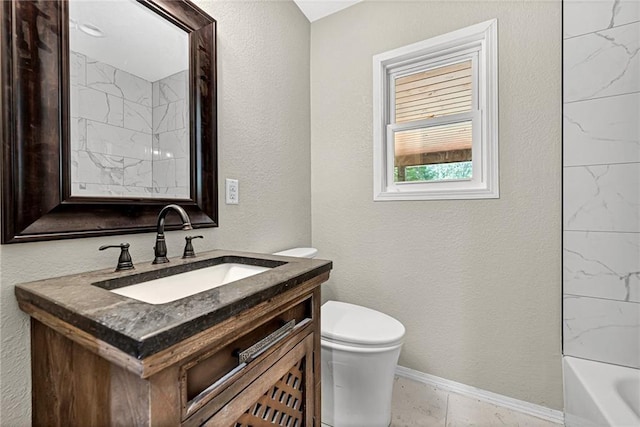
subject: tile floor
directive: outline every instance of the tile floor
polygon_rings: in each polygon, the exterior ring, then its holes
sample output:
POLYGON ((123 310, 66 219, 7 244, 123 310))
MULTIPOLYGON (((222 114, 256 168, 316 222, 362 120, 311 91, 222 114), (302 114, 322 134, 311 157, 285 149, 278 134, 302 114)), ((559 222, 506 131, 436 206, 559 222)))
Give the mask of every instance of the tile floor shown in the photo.
POLYGON ((490 427, 497 426, 532 427, 560 427, 561 425, 479 400, 458 394, 449 392, 401 377, 396 377, 394 384, 392 407, 392 420, 391 427, 458 427, 467 426, 490 427))

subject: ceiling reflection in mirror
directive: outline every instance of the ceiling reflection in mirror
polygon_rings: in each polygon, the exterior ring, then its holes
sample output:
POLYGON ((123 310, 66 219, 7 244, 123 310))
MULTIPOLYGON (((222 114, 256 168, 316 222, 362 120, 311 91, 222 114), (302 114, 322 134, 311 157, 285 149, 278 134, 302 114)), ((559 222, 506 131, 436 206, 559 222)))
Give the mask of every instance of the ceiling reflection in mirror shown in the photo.
POLYGON ((144 6, 132 0, 101 1, 71 0, 69 4, 69 30, 71 195, 82 197, 109 197, 186 199, 190 198, 189 77, 189 42, 187 33, 144 6))

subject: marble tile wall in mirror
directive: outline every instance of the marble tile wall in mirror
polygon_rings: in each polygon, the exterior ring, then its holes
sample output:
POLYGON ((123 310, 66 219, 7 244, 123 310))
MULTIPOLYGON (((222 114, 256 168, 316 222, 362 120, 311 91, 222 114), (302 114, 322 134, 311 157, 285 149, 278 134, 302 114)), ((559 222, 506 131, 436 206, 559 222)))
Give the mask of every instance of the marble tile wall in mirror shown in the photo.
POLYGON ((78 196, 128 196, 188 198, 189 192, 188 78, 188 71, 184 70, 157 81, 151 82, 108 64, 95 60, 77 52, 71 52, 71 104, 72 194, 78 196))

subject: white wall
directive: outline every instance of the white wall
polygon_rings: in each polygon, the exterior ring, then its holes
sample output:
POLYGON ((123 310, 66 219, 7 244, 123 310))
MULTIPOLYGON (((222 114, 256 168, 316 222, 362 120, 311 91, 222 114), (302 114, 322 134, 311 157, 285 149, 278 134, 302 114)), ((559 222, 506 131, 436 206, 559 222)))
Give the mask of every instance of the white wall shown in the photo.
POLYGON ((562 409, 561 344, 561 38, 561 5, 559 1, 502 1, 438 2, 366 1, 311 24, 311 102, 312 216, 313 244, 320 249, 320 257, 334 260, 333 276, 323 289, 324 297, 365 305, 388 313, 404 323, 408 331, 399 364, 410 368, 555 409, 562 409), (372 202, 372 55, 494 18, 498 18, 499 76, 500 200, 372 202))
POLYGON ((564 198, 564 272, 564 354, 599 361, 640 368, 640 124, 640 2, 607 0, 588 2, 567 1, 564 5, 564 198))
MULTIPOLYGON (((309 245, 311 241, 310 187, 309 36, 309 23, 293 2, 195 2, 218 21, 219 119, 219 178, 223 184, 225 177, 238 178, 240 183, 240 205, 220 205, 220 228, 199 230, 206 238, 195 242, 196 252, 218 248, 270 252, 296 245, 309 245)), ((131 253, 135 263, 151 262, 153 255, 154 234, 133 235, 0 246, 0 396, 0 426, 30 426, 30 370, 29 317, 18 310, 14 295, 14 287, 16 283, 116 266, 117 253, 97 252, 101 244, 131 242, 131 253)), ((167 233, 169 256, 180 256, 184 243, 184 236, 189 232, 174 231, 167 233)), ((224 200, 223 185, 219 185, 220 200, 224 200)))

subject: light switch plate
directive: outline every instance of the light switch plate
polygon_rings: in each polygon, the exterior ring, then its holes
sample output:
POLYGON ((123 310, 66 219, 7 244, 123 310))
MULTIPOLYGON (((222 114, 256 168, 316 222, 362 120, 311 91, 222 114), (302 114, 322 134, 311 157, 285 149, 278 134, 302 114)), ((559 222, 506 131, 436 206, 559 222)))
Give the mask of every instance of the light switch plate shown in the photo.
POLYGON ((239 204, 239 194, 238 179, 230 179, 226 178, 226 204, 239 204))

